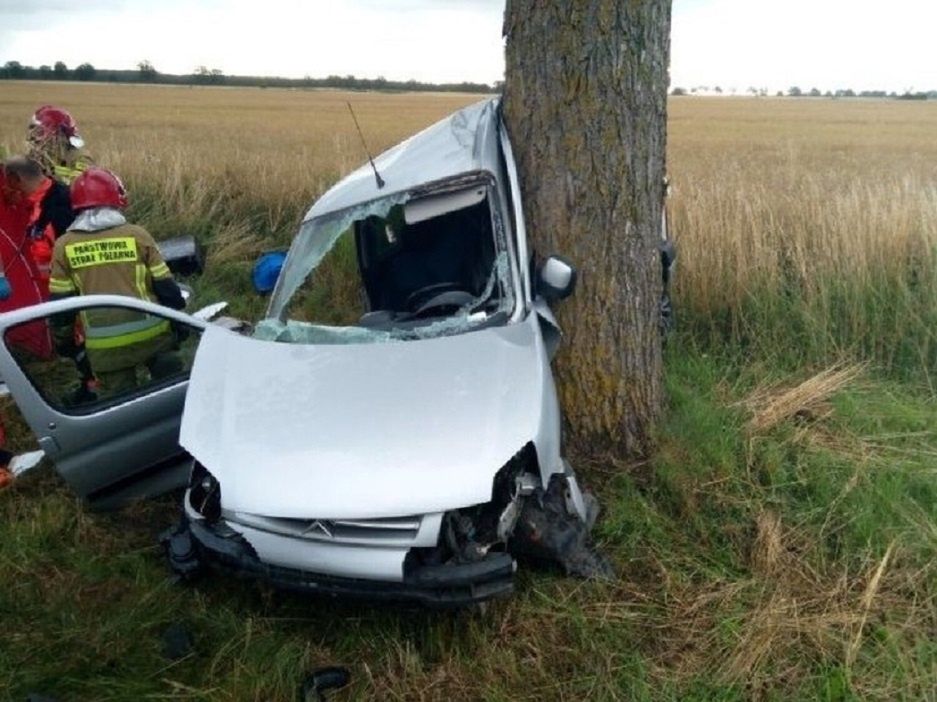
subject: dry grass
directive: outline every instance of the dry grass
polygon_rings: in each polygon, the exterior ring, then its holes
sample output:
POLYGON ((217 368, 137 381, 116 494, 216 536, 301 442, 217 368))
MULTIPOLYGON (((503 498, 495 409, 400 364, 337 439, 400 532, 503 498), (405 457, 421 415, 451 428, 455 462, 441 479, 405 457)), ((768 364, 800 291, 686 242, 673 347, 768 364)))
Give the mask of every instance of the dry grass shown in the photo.
MULTIPOLYGON (((642 610, 645 625, 660 628, 661 648, 656 663, 662 671, 678 671, 682 679, 717 678, 728 686, 742 686, 748 699, 773 699, 772 692, 784 686, 786 680, 803 679, 823 661, 842 661, 845 688, 860 696, 886 699, 928 692, 933 676, 928 669, 907 670, 889 682, 858 675, 851 679, 862 646, 871 629, 880 631, 885 620, 913 629, 933 616, 933 602, 909 600, 902 590, 910 578, 922 577, 904 564, 892 570, 893 563, 900 558, 900 549, 893 543, 882 557, 845 570, 811 566, 817 547, 805 533, 784 526, 777 514, 762 512, 756 520, 756 536, 751 554, 751 578, 712 583, 707 587, 675 587, 667 593, 665 618, 642 610)), ((623 605, 609 603, 612 613, 623 605)))
POLYGON ((937 369, 937 175, 932 167, 937 157, 937 105, 877 101, 677 99, 671 102, 670 169, 674 183, 673 220, 680 246, 679 303, 696 331, 711 334, 718 344, 730 340, 762 353, 784 349, 798 360, 824 363, 852 351, 890 368, 937 369))
POLYGON ((830 415, 831 409, 827 403, 829 398, 859 378, 865 369, 862 364, 840 364, 821 371, 793 387, 786 387, 776 384, 760 387, 741 403, 752 415, 747 427, 752 434, 768 431, 786 420, 796 417, 806 420, 819 418, 830 415))
MULTIPOLYGON (((671 101, 669 169, 675 186, 671 210, 681 258, 676 294, 683 325, 716 347, 727 341, 768 357, 783 349, 793 364, 826 364, 847 354, 871 359, 888 370, 933 376, 937 366, 937 180, 932 164, 937 160, 937 105, 888 101, 685 98, 671 101)), ((191 230, 207 242, 219 261, 230 262, 288 242, 302 213, 334 180, 364 162, 364 155, 345 103, 354 103, 371 149, 376 153, 459 107, 480 99, 471 95, 404 95, 324 91, 6 83, 0 96, 0 145, 19 150, 26 121, 34 106, 51 100, 73 110, 96 160, 120 172, 134 191, 135 214, 160 236, 191 230)))
POLYGON ((94 161, 120 172, 133 191, 159 201, 158 213, 169 212, 178 220, 229 219, 233 207, 236 215, 252 214, 256 234, 262 237, 295 230, 299 213, 336 180, 364 162, 365 156, 345 102, 352 102, 372 151, 379 152, 460 107, 481 99, 477 96, 450 94, 407 95, 403 94, 352 93, 327 90, 202 89, 187 87, 160 87, 57 84, 4 84, 0 99, 0 143, 12 152, 21 149, 27 120, 37 105, 50 101, 65 106, 75 115, 94 161))

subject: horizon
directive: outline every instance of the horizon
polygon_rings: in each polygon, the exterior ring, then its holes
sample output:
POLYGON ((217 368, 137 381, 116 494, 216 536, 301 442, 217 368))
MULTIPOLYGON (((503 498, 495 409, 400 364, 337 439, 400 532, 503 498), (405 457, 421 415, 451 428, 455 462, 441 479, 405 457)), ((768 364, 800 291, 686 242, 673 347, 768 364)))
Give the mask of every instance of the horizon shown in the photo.
MULTIPOLYGON (((14 80, 30 82, 74 82, 172 86, 235 87, 294 88, 305 87, 313 89, 388 90, 394 91, 405 90, 408 84, 423 92, 436 87, 445 92, 458 92, 457 88, 487 88, 494 93, 499 91, 503 82, 483 83, 468 81, 440 82, 428 82, 411 79, 388 79, 382 75, 372 76, 348 74, 340 75, 291 77, 282 75, 228 74, 202 66, 186 73, 171 73, 159 71, 157 67, 149 65, 155 72, 151 78, 144 78, 141 66, 121 68, 94 65, 87 62, 73 66, 65 65, 68 73, 64 76, 41 77, 36 75, 19 77, 2 75, 11 62, 26 72, 53 71, 55 64, 28 65, 12 59, 0 66, 0 80, 14 80), (76 71, 86 64, 102 75, 89 78, 76 78, 76 71), (135 80, 123 77, 115 81, 111 75, 139 74, 135 80), (272 81, 280 84, 264 85, 262 81, 272 81), (386 89, 379 85, 364 85, 386 83, 386 89), (330 82, 347 84, 323 85, 330 82), (240 82, 227 84, 228 79, 240 82)), ((667 93, 674 97, 852 97, 876 97, 935 96, 937 88, 890 90, 883 88, 857 88, 847 85, 824 90, 810 84, 789 86, 785 89, 774 90, 764 86, 751 85, 743 89, 733 86, 724 88, 719 84, 675 85, 672 80, 667 93)), ((466 92, 483 92, 478 89, 466 92)))
MULTIPOLYGON (((360 78, 431 83, 495 83, 504 79, 502 24, 504 0, 348 0, 338 5, 321 0, 270 0, 261 8, 246 0, 167 0, 156 7, 142 0, 88 0, 79 7, 54 0, 36 0, 25 6, 15 0, 0 0, 0 66, 11 60, 36 67, 62 60, 72 68, 86 61, 100 70, 129 70, 146 59, 162 74, 189 75, 201 65, 228 75, 293 78, 355 75, 360 78), (106 42, 73 41, 75 37, 108 37, 106 42)), ((801 89, 906 92, 937 90, 937 49, 928 34, 937 21, 937 3, 925 6, 918 0, 894 0, 886 14, 875 0, 761 0, 674 0, 670 87, 721 86, 725 92, 746 92, 751 86, 774 94, 798 85, 801 89)))

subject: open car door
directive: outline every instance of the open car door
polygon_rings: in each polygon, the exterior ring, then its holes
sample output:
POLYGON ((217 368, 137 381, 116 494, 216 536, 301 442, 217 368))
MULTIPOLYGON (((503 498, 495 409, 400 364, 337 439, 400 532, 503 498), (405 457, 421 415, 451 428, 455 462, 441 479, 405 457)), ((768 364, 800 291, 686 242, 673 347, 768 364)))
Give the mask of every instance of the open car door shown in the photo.
POLYGON ((86 296, 45 303, 0 315, 0 374, 26 421, 36 435, 39 445, 71 488, 94 508, 110 509, 184 485, 191 461, 177 443, 190 370, 206 321, 151 303, 120 296, 86 296), (111 336, 86 338, 82 318, 89 312, 116 320, 111 336), (37 338, 53 338, 52 351, 43 352, 31 341, 37 338))

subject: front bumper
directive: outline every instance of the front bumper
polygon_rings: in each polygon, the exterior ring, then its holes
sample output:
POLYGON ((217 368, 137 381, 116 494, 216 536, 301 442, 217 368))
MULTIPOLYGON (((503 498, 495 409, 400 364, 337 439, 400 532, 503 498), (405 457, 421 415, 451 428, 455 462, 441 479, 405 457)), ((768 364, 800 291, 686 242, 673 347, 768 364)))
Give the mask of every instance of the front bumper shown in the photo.
POLYGON ((467 564, 419 565, 405 569, 403 580, 398 582, 341 577, 263 563, 247 540, 220 520, 213 525, 183 517, 182 521, 165 540, 171 567, 180 575, 187 576, 208 565, 244 577, 259 579, 279 589, 315 594, 385 601, 406 601, 440 607, 456 607, 478 603, 513 592, 513 577, 516 567, 514 559, 506 552, 491 553, 482 560, 467 564))

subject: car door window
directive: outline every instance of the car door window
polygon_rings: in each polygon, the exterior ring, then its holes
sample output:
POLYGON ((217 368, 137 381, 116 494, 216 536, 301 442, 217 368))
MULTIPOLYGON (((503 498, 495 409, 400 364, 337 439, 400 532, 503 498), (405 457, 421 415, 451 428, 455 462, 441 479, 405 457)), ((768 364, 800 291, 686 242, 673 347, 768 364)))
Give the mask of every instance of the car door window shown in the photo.
POLYGON ((148 394, 162 386, 172 385, 187 379, 193 363, 201 329, 158 315, 123 307, 96 306, 85 309, 36 318, 6 330, 3 340, 17 364, 46 403, 65 414, 81 414, 148 394))

